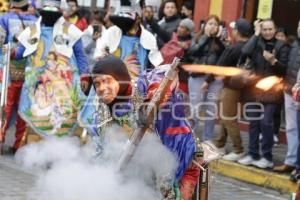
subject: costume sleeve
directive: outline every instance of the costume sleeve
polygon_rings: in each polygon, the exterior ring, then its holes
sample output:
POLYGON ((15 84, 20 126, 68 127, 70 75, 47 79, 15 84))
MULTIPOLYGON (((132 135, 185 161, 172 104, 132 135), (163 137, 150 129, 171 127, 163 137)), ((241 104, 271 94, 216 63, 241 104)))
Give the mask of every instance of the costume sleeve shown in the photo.
POLYGON ((79 68, 79 73, 80 75, 88 73, 88 61, 83 49, 82 41, 80 40, 76 42, 73 48, 74 54, 76 59, 78 70, 79 68))
POLYGON ((14 60, 18 60, 23 59, 23 55, 25 50, 25 47, 23 45, 19 45, 13 49, 12 52, 11 56, 14 60))

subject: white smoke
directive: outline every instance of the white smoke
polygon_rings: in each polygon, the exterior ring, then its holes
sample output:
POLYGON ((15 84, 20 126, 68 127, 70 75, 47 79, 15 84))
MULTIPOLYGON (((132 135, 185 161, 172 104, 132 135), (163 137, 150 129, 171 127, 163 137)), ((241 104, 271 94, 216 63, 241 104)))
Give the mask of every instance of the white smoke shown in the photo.
POLYGON ((91 142, 81 148, 77 138, 60 138, 45 140, 41 142, 25 146, 17 153, 16 158, 18 162, 22 163, 25 167, 35 171, 39 174, 34 189, 34 195, 27 198, 34 200, 133 200, 157 200, 161 199, 161 194, 157 189, 155 183, 155 178, 161 178, 167 175, 174 175, 177 164, 175 157, 168 149, 162 145, 158 137, 153 134, 146 134, 136 153, 131 162, 122 174, 116 172, 117 161, 127 141, 123 138, 126 133, 113 129, 106 134, 109 135, 109 142, 105 149, 104 157, 100 160, 97 160, 93 157, 94 153, 93 145, 91 142))

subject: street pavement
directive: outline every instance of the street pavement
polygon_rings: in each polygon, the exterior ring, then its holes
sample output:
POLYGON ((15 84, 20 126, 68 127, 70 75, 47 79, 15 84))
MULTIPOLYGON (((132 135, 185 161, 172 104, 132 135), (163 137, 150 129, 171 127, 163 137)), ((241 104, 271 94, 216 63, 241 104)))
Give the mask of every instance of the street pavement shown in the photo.
MULTIPOLYGON (((29 171, 19 166, 14 160, 13 156, 9 155, 0 156, 0 200, 37 200, 33 197, 35 197, 37 192, 34 188, 34 184, 37 176, 33 171, 29 171)), ((212 200, 275 200, 284 200, 288 199, 288 195, 284 195, 272 190, 255 186, 221 176, 213 173, 212 178, 210 190, 211 197, 209 198, 212 200)))

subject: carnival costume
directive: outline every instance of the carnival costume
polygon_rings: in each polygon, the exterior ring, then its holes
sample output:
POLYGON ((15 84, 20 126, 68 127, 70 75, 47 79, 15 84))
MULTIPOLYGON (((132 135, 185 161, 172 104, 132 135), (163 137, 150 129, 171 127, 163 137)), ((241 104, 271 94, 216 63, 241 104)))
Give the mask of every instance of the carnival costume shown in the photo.
MULTIPOLYGON (((10 83, 7 90, 7 103, 4 109, 5 114, 5 120, 4 127, 1 127, 2 143, 5 139, 6 132, 12 123, 13 116, 16 115, 16 126, 15 141, 12 149, 15 151, 20 147, 21 143, 26 127, 25 121, 22 119, 18 113, 18 107, 19 105, 22 86, 24 82, 24 72, 25 68, 26 58, 18 60, 11 58, 10 67, 10 83)), ((5 14, 0 17, 0 30, 5 36, 5 43, 11 43, 12 48, 16 47, 19 44, 17 38, 20 33, 27 27, 33 24, 37 20, 36 17, 22 10, 24 8, 28 5, 28 0, 23 0, 19 1, 12 1, 12 7, 16 9, 5 14)))
POLYGON ((41 11, 42 18, 40 18, 34 26, 30 26, 26 30, 22 32, 18 38, 22 46, 17 47, 15 57, 18 58, 27 57, 25 81, 22 90, 21 99, 22 103, 19 108, 19 112, 22 117, 39 136, 46 137, 55 135, 58 136, 69 135, 73 133, 77 126, 77 112, 80 108, 84 95, 81 90, 80 83, 80 75, 87 73, 87 60, 85 56, 80 38, 83 34, 76 26, 65 21, 58 9, 60 4, 60 1, 44 1, 43 6, 46 10, 41 11), (50 7, 58 8, 54 11, 51 9, 47 10, 50 7))
MULTIPOLYGON (((79 120, 80 124, 87 129, 90 134, 95 145, 97 157, 101 157, 105 148, 107 141, 107 129, 115 123, 131 133, 134 128, 138 125, 140 119, 138 113, 141 105, 146 101, 152 98, 153 93, 158 87, 165 74, 167 66, 158 68, 140 77, 135 84, 131 84, 129 76, 125 65, 120 63, 119 59, 112 56, 108 56, 97 62, 94 67, 92 75, 102 74, 111 75, 120 83, 124 82, 128 84, 122 85, 123 89, 119 92, 118 96, 123 98, 116 99, 109 105, 105 104, 95 93, 93 88, 84 106, 80 113, 79 120)), ((179 165, 173 177, 175 185, 179 185, 178 184, 188 168, 193 158, 196 148, 191 129, 188 123, 184 118, 185 114, 183 109, 181 96, 177 95, 175 91, 170 89, 168 93, 168 97, 165 102, 158 115, 160 117, 153 122, 153 132, 157 133, 161 140, 162 144, 166 146, 177 158, 179 165), (176 114, 176 119, 171 115, 176 114)), ((166 199, 175 199, 180 197, 177 191, 177 197, 168 193, 166 199)), ((174 190, 172 194, 176 193, 174 190)))

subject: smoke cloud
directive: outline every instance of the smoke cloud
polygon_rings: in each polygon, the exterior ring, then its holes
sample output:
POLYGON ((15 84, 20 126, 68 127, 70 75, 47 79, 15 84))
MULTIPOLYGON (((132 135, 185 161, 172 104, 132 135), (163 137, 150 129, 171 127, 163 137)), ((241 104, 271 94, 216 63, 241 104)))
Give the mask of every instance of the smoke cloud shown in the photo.
POLYGON ((78 138, 52 138, 33 144, 28 145, 19 150, 16 155, 16 160, 25 167, 37 174, 37 179, 32 194, 28 199, 33 200, 131 200, 158 200, 162 198, 160 193, 157 188, 156 181, 169 175, 174 176, 177 165, 177 161, 173 154, 165 147, 161 143, 157 135, 153 134, 146 134, 141 143, 133 159, 124 172, 120 173, 116 173, 117 162, 127 142, 126 133, 117 128, 113 128, 106 133, 108 140, 102 159, 95 159, 95 153, 92 139, 85 145, 81 147, 78 138))

